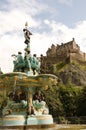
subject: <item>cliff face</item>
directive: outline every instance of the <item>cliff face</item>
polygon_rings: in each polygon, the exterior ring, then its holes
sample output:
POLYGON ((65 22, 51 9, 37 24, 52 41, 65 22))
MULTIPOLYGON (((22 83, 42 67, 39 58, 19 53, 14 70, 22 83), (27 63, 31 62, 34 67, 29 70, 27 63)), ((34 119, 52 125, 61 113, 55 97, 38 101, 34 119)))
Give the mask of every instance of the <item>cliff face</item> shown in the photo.
POLYGON ((68 84, 66 83, 70 82, 75 85, 78 86, 86 86, 86 66, 84 65, 79 64, 72 62, 73 63, 68 63, 68 64, 64 62, 60 62, 56 64, 51 65, 53 64, 49 64, 46 68, 46 71, 41 72, 44 73, 49 73, 54 74, 60 79, 58 80, 64 84, 68 84))
POLYGON ((65 68, 61 71, 57 73, 59 77, 62 81, 65 85, 66 84, 70 81, 71 83, 76 85, 77 86, 86 86, 86 71, 81 69, 82 67, 81 65, 80 67, 77 65, 70 64, 66 66, 68 67, 66 68, 65 68))

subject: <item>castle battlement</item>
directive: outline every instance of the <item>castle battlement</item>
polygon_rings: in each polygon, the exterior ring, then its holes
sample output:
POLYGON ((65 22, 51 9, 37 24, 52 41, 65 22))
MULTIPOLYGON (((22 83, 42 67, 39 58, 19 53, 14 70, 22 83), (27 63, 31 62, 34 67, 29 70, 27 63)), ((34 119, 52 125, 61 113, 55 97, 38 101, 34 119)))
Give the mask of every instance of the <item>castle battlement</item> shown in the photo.
POLYGON ((46 56, 47 58, 52 57, 56 57, 58 60, 60 57, 64 57, 62 58, 65 59, 69 57, 74 57, 72 58, 78 57, 76 58, 84 61, 86 61, 86 53, 85 53, 81 51, 79 45, 78 47, 78 43, 77 45, 74 38, 73 37, 72 41, 70 41, 66 43, 61 43, 61 44, 60 46, 58 43, 56 47, 53 43, 51 46, 52 47, 48 49, 46 53, 46 56))

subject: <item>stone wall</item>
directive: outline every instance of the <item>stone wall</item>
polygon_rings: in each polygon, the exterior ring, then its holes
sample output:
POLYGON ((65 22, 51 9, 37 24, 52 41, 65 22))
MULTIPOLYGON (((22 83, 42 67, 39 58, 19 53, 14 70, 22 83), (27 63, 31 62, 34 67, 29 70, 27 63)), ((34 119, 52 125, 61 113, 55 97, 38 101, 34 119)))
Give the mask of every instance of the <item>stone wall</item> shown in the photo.
POLYGON ((80 47, 79 47, 77 43, 76 45, 75 39, 74 41, 74 37, 73 40, 64 44, 63 43, 60 45, 56 44, 58 45, 56 47, 53 43, 51 47, 51 49, 50 47, 46 53, 47 55, 46 56, 47 58, 52 57, 57 57, 59 59, 63 57, 63 60, 65 57, 65 59, 69 57, 70 56, 76 56, 77 55, 79 59, 80 56, 82 60, 86 60, 86 53, 83 53, 81 50, 80 52, 80 47))

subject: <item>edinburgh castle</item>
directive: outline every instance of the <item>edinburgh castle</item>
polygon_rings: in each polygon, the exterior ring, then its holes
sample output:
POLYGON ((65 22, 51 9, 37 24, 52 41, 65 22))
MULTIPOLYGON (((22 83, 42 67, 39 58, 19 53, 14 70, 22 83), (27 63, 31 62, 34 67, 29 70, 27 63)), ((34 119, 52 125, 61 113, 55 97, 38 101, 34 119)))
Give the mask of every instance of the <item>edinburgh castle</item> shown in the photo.
POLYGON ((86 53, 85 53, 81 51, 79 45, 78 47, 78 43, 77 45, 74 38, 73 37, 72 41, 70 41, 66 43, 63 44, 63 43, 60 45, 57 44, 56 47, 53 43, 52 46, 49 48, 48 49, 46 53, 46 56, 41 55, 42 68, 46 68, 47 65, 52 67, 52 65, 58 63, 58 62, 62 62, 71 63, 73 61, 79 62, 80 63, 84 63, 85 65, 86 61, 86 53))

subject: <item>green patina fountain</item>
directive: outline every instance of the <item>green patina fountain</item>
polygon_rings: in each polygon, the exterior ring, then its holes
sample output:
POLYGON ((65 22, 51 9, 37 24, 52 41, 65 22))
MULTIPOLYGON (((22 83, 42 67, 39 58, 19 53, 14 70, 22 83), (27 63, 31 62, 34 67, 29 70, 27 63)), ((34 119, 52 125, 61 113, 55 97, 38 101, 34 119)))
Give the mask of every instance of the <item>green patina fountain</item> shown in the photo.
POLYGON ((30 48, 30 35, 32 35, 32 34, 28 29, 28 25, 26 21, 25 27, 23 30, 25 39, 24 43, 26 44, 26 48, 24 49, 25 53, 24 52, 24 57, 22 56, 22 52, 18 52, 18 55, 13 54, 12 56, 14 59, 13 61, 14 65, 14 69, 12 73, 1 74, 0 77, 0 94, 1 98, 0 103, 1 103, 0 110, 0 114, 1 126, 4 127, 11 127, 28 126, 50 125, 52 125, 54 124, 52 115, 49 114, 49 109, 46 103, 44 98, 46 98, 41 92, 42 89, 47 90, 48 88, 53 86, 54 88, 57 83, 57 77, 51 74, 41 74, 40 71, 40 64, 41 64, 39 60, 36 56, 36 54, 35 53, 32 57, 31 55, 30 48))

